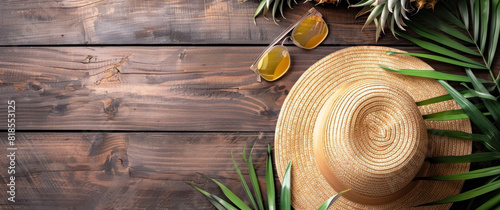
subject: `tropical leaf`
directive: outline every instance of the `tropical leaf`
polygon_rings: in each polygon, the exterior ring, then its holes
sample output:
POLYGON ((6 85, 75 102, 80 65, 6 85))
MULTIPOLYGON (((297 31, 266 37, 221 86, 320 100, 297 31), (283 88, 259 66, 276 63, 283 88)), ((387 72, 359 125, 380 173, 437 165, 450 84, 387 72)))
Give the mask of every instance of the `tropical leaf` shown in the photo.
MULTIPOLYGON (((485 210, 492 209, 500 203, 500 194, 498 191, 495 193, 496 195, 483 204, 477 208, 475 209, 478 210, 485 210)), ((497 207, 496 209, 498 209, 497 207)))
POLYGON ((247 184, 246 181, 243 176, 234 158, 233 153, 231 150, 231 154, 232 160, 241 183, 242 183, 243 188, 247 195, 251 203, 253 208, 256 209, 257 209, 257 205, 247 184))
POLYGON ((426 158, 426 161, 428 161, 433 164, 445 164, 460 163, 479 162, 484 161, 499 160, 500 158, 500 152, 486 152, 484 153, 474 153, 469 155, 457 156, 446 156, 436 157, 426 158))
POLYGON ((465 24, 461 21, 453 14, 447 9, 443 7, 436 7, 434 11, 434 13, 440 16, 449 22, 463 29, 466 29, 465 24))
POLYGON ((471 43, 473 43, 473 40, 472 40, 468 37, 439 18, 426 11, 422 11, 415 19, 422 20, 424 21, 430 25, 443 32, 461 40, 471 43))
POLYGON ((476 56, 481 56, 481 54, 452 39, 438 32, 432 30, 428 28, 417 22, 409 22, 408 24, 409 28, 419 35, 430 40, 435 40, 433 41, 439 40, 439 43, 453 49, 458 50, 465 53, 476 56))
POLYGON ((494 167, 490 167, 471 171, 464 173, 449 175, 438 176, 426 177, 417 177, 414 179, 419 180, 464 180, 480 178, 492 176, 496 175, 500 175, 500 166, 496 166, 494 167))
MULTIPOLYGON (((421 70, 401 69, 397 70, 386 66, 380 65, 380 67, 386 70, 387 70, 400 73, 406 75, 421 77, 436 79, 464 82, 471 82, 470 78, 466 76, 451 74, 441 72, 432 70, 421 70)), ((477 80, 484 83, 493 83, 493 82, 486 80, 477 80)))
POLYGON ((254 14, 253 20, 255 25, 256 25, 256 18, 259 14, 263 12, 263 11, 266 6, 266 1, 264 0, 262 0, 258 7, 257 8, 254 14))
POLYGON ((478 141, 482 142, 487 141, 487 137, 485 135, 479 134, 474 134, 461 131, 448 130, 434 129, 427 129, 427 133, 430 134, 441 136, 445 136, 448 137, 461 139, 465 140, 478 141))
POLYGON ((479 66, 483 65, 469 58, 455 52, 447 49, 438 45, 434 44, 430 42, 420 40, 407 35, 402 33, 396 32, 397 35, 402 37, 425 49, 442 55, 447 56, 466 63, 470 63, 479 66))
POLYGON ((418 57, 425 58, 438 61, 455 65, 469 68, 482 69, 487 69, 487 67, 481 64, 479 65, 468 63, 440 56, 426 54, 416 53, 405 53, 388 51, 387 54, 401 54, 413 56, 418 57))
POLYGON ((500 3, 498 3, 498 0, 494 0, 494 6, 491 8, 493 9, 491 22, 490 39, 488 57, 487 62, 489 67, 490 66, 491 67, 495 54, 497 49, 500 32, 500 13, 499 15, 500 7, 500 3))
POLYGON ((208 177, 211 180, 219 186, 219 187, 227 198, 240 209, 243 210, 251 210, 251 208, 246 205, 242 200, 229 189, 224 185, 218 181, 212 178, 208 177))
MULTIPOLYGON (((421 101, 417 102, 416 101, 417 106, 421 106, 430 104, 437 103, 453 99, 453 98, 450 94, 446 94, 446 95, 439 96, 421 101)), ((458 92, 464 96, 462 97, 467 98, 476 97, 476 95, 470 92, 472 91, 468 90, 462 90, 458 92)))
POLYGON ((327 210, 336 200, 342 196, 342 194, 350 190, 351 189, 347 189, 347 190, 342 191, 335 195, 330 198, 321 205, 318 209, 319 210, 327 210))
POLYGON ((231 210, 237 210, 237 208, 233 206, 229 203, 217 196, 209 193, 202 189, 192 184, 188 183, 186 184, 188 184, 200 192, 207 197, 212 204, 218 209, 221 210, 226 210, 224 209, 231 210))
POLYGON ((269 210, 275 210, 276 208, 275 195, 274 176, 272 163, 271 152, 271 147, 272 146, 268 145, 267 157, 266 166, 266 184, 267 190, 268 204, 269 210))
POLYGON ((500 147, 500 132, 472 103, 465 98, 457 91, 447 83, 442 80, 437 80, 451 95, 455 100, 463 109, 467 114, 472 122, 488 137, 488 141, 484 142, 489 147, 497 151, 500 147))
POLYGON ((257 202, 258 206, 260 210, 263 210, 264 208, 260 187, 256 173, 255 169, 254 169, 251 155, 254 147, 252 147, 251 151, 247 159, 246 154, 246 145, 242 154, 243 159, 246 163, 248 168, 250 178, 253 188, 257 202))
POLYGON ((474 74, 471 69, 465 68, 466 72, 468 76, 471 80, 473 86, 476 91, 489 97, 489 99, 484 99, 483 97, 483 102, 491 114, 495 121, 500 122, 500 103, 497 102, 495 97, 491 95, 489 91, 484 86, 481 82, 474 74))
POLYGON ((484 185, 469 191, 453 196, 437 201, 426 204, 425 205, 443 204, 457 202, 466 200, 482 195, 500 188, 500 181, 496 181, 489 184, 484 185))
POLYGON ((480 19, 481 23, 480 27, 481 33, 480 31, 481 36, 479 40, 480 44, 480 48, 483 52, 483 54, 485 53, 485 49, 487 41, 488 31, 489 26, 488 24, 489 20, 490 6, 490 0, 481 0, 479 1, 480 3, 481 17, 480 19))
POLYGON ((281 210, 291 210, 291 161, 290 161, 285 172, 282 185, 281 192, 281 200, 280 202, 281 210))

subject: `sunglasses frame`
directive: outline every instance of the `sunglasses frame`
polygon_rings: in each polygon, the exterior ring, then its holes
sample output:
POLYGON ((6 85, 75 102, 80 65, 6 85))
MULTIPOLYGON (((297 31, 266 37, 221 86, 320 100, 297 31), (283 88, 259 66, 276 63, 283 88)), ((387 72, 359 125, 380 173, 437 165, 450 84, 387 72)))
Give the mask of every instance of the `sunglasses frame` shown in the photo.
MULTIPOLYGON (((262 57, 276 47, 276 44, 284 38, 288 36, 286 35, 292 31, 293 30, 294 32, 298 25, 299 25, 305 20, 310 17, 315 15, 322 19, 326 24, 326 22, 322 18, 322 14, 313 7, 307 11, 303 16, 287 28, 274 40, 271 43, 258 57, 255 61, 249 68, 257 74, 257 81, 260 82, 262 77, 258 70, 258 64, 262 57)), ((290 38, 297 47, 305 49, 312 49, 316 47, 318 47, 317 46, 310 48, 306 48, 297 43, 291 35, 290 38)), ((284 74, 273 80, 268 80, 264 78, 264 80, 269 81, 274 81, 278 79, 286 73, 282 73, 284 74)), ((327 37, 328 33, 328 30, 324 38, 319 43, 323 42, 326 37, 327 37)), ((284 46, 288 53, 288 49, 283 45, 284 41, 280 46, 284 46)), ((288 69, 284 71, 287 72, 289 68, 288 66, 288 69)))

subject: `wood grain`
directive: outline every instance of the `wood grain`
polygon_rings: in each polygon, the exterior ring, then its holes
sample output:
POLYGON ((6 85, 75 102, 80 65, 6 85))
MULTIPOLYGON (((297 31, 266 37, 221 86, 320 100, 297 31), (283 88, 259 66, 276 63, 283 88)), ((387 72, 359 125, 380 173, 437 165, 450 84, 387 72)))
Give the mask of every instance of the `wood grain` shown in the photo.
MULTIPOLYGON (((310 8, 314 3, 296 4, 293 10, 285 8, 285 14, 286 20, 281 20, 278 27, 271 21, 267 21, 261 16, 257 18, 257 25, 254 25, 252 18, 259 2, 255 0, 244 2, 237 0, 182 0, 153 0, 149 1, 137 0, 124 1, 118 0, 84 0, 74 1, 66 0, 60 1, 33 0, 29 1, 0 1, 0 45, 65 45, 84 44, 92 45, 101 44, 124 44, 128 45, 141 44, 196 44, 268 44, 276 37, 310 8)), ((346 45, 375 44, 375 28, 372 24, 361 31, 365 18, 353 19, 360 8, 353 8, 347 9, 348 4, 344 2, 338 6, 332 4, 317 6, 318 10, 323 13, 331 32, 324 44, 346 45)), ((379 40, 379 44, 408 44, 408 42, 395 40, 391 34, 379 40)))
MULTIPOLYGON (((284 77, 275 82, 256 82, 256 76, 248 67, 264 47, 69 47, 55 47, 21 48, 5 47, 0 49, 0 98, 6 111, 7 100, 16 100, 16 129, 25 130, 120 130, 147 131, 273 131, 282 105, 287 94, 295 82, 306 69, 318 60, 343 47, 320 47, 311 51, 290 47, 292 58, 292 67, 284 77), (85 60, 88 55, 97 56, 97 59, 85 60)), ((452 66, 429 62, 437 69, 447 72, 461 73, 452 66)), ((0 112, 0 119, 7 119, 6 112, 0 112)), ((422 52, 411 48, 400 48, 407 51, 422 52)), ((478 72, 482 77, 487 78, 487 72, 478 72)))
MULTIPOLYGON (((231 133, 105 133, 81 132, 77 133, 17 133, 16 148, 16 201, 14 205, 7 201, 6 193, 0 193, 0 208, 8 207, 26 209, 38 208, 53 209, 158 209, 211 209, 211 205, 204 196, 185 183, 192 183, 210 192, 223 196, 215 184, 201 174, 207 175, 220 181, 242 198, 246 196, 235 173, 230 153, 234 150, 235 157, 244 175, 248 178, 248 173, 241 158, 241 153, 245 144, 255 146, 252 157, 259 177, 261 186, 265 186, 265 165, 267 144, 273 142, 273 134, 231 133)), ((0 134, 0 147, 7 148, 6 132, 0 134)), ((1 173, 0 185, 5 186, 9 177, 5 170, 1 173)), ((9 158, 0 158, 0 166, 8 165, 9 158)), ((5 157, 6 150, 2 150, 0 154, 5 157)))

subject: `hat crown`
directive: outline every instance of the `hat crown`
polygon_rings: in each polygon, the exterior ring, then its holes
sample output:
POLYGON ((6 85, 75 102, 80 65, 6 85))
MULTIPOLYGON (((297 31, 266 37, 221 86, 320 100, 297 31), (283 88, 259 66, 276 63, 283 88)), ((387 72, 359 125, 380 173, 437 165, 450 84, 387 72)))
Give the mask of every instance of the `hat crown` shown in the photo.
POLYGON ((370 81, 356 82, 343 86, 326 102, 319 115, 315 126, 314 139, 315 150, 320 151, 316 153, 316 158, 321 171, 333 188, 346 188, 351 189, 352 193, 346 194, 345 198, 357 200, 361 203, 365 202, 367 197, 386 198, 387 201, 380 198, 377 202, 390 202, 396 194, 401 194, 421 169, 427 149, 427 135, 425 123, 419 110, 413 98, 404 90, 392 86, 385 81, 370 81))

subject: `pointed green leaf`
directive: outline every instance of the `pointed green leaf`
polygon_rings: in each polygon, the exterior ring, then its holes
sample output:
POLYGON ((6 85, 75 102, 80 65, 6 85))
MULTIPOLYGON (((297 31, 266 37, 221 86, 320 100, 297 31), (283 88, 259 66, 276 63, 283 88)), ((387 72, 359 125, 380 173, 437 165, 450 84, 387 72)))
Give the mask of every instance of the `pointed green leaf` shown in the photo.
POLYGON ((500 193, 497 192, 497 194, 486 202, 477 208, 476 210, 485 210, 492 209, 500 203, 500 193))
POLYGON ((473 33, 476 43, 478 43, 479 38, 480 20, 480 14, 481 16, 480 9, 480 1, 484 1, 482 0, 475 0, 473 4, 474 6, 470 9, 474 11, 472 16, 473 20, 473 33))
POLYGON ((246 205, 242 200, 229 189, 224 185, 218 181, 214 179, 209 177, 210 180, 217 184, 227 198, 240 209, 243 210, 251 210, 251 208, 246 205))
POLYGON ((389 11, 385 6, 381 14, 380 19, 380 27, 384 33, 385 35, 384 28, 388 17, 390 12, 389 11))
POLYGON ((490 0, 481 0, 480 3, 481 15, 481 19, 480 38, 479 43, 480 41, 480 48, 484 55, 485 52, 487 40, 488 33, 488 29, 489 25, 488 24, 489 18, 490 4, 490 0))
POLYGON ((414 53, 407 53, 393 52, 389 51, 386 53, 391 54, 401 54, 413 56, 418 57, 425 58, 438 61, 455 65, 465 67, 479 69, 485 69, 487 68, 483 65, 477 65, 460 61, 440 56, 426 54, 414 53))
POLYGON ((477 91, 468 87, 469 86, 465 83, 459 83, 468 89, 471 93, 472 94, 476 97, 478 97, 482 99, 493 100, 491 101, 496 101, 496 98, 488 92, 485 93, 477 91))
POLYGON ((495 1, 496 6, 491 9, 493 10, 492 17, 490 27, 491 27, 489 40, 490 40, 488 56, 488 61, 487 59, 488 66, 491 66, 497 49, 498 43, 498 41, 500 37, 500 3, 496 2, 495 1))
POLYGON ((374 7, 373 7, 369 5, 367 5, 356 14, 355 19, 359 17, 372 11, 373 11, 374 7))
POLYGON ((449 175, 438 176, 426 177, 417 177, 416 180, 464 180, 473 179, 491 176, 498 175, 500 174, 500 166, 497 166, 493 167, 484 168, 476 170, 475 170, 464 173, 449 175))
POLYGON ((291 0, 288 0, 287 3, 290 9, 292 9, 291 0))
POLYGON ((350 7, 359 7, 368 6, 374 3, 376 1, 374 0, 363 0, 359 2, 356 4, 348 6, 350 7))
MULTIPOLYGON (((445 94, 447 95, 444 95, 428 99, 422 101, 416 102, 417 106, 421 106, 430 104, 437 103, 453 99, 453 97, 449 94, 445 94)), ((463 90, 458 92, 463 95, 465 98, 469 98, 474 97, 476 96, 469 91, 471 90, 463 90)))
POLYGON ((491 183, 474 189, 457 195, 453 196, 437 201, 426 204, 427 205, 432 205, 439 204, 450 203, 467 200, 484 194, 495 190, 500 188, 500 181, 496 181, 496 182, 491 183))
POLYGON ((466 0, 457 0, 459 12, 462 18, 462 20, 464 24, 466 30, 468 30, 469 24, 469 13, 467 4, 466 0))
MULTIPOLYGON (((260 187, 256 173, 256 172, 253 166, 252 157, 251 157, 253 150, 253 146, 252 149, 248 157, 248 158, 249 159, 245 158, 244 159, 248 167, 249 174, 250 178, 254 191, 258 206, 260 210, 263 210, 264 208, 260 187)), ((245 153, 242 154, 245 155, 245 153)))
POLYGON ((229 203, 217 196, 209 193, 198 187, 192 184, 188 183, 186 184, 188 184, 199 191, 200 192, 207 197, 212 204, 217 208, 220 209, 237 210, 237 208, 236 208, 229 203), (223 208, 220 208, 221 207, 223 208))
POLYGON ((272 13, 272 18, 273 20, 276 25, 280 25, 277 23, 276 17, 276 13, 279 6, 280 5, 279 2, 274 2, 272 13))
POLYGON ((484 97, 488 96, 493 97, 488 99, 483 99, 483 102, 488 110, 489 111, 496 122, 500 122, 500 103, 497 102, 495 97, 491 95, 484 85, 479 80, 474 74, 471 69, 465 68, 466 72, 469 77, 470 78, 474 88, 477 92, 487 95, 484 97))
POLYGON ((438 157, 426 158, 426 161, 428 161, 433 164, 443 164, 460 163, 479 162, 484 161, 499 160, 500 158, 500 152, 486 152, 484 153, 474 153, 469 155, 457 156, 444 156, 438 157))
POLYGON ((396 32, 396 34, 410 41, 423 48, 436 53, 453 58, 460 61, 473 64, 478 66, 483 65, 473 60, 455 52, 447 49, 438 45, 428 42, 417 39, 402 33, 396 32))
POLYGON ((379 5, 374 8, 374 9, 370 14, 362 28, 362 29, 369 24, 378 16, 381 14, 384 8, 385 4, 381 5, 379 5))
POLYGON ((269 210, 275 210, 276 208, 276 204, 274 179, 274 175, 272 163, 271 151, 271 147, 268 143, 267 159, 266 164, 266 184, 267 190, 268 204, 269 210))
MULTIPOLYGON (((446 121, 464 119, 468 119, 469 117, 464 113, 465 112, 461 109, 457 110, 449 110, 435 113, 422 116, 424 120, 431 121, 446 121)), ((482 113, 486 116, 492 115, 490 113, 486 112, 487 113, 482 113)))
POLYGON ((409 22, 408 24, 411 29, 416 33, 421 36, 427 38, 427 39, 436 41, 439 40, 439 43, 444 45, 450 48, 455 49, 468 54, 476 56, 481 56, 479 53, 454 40, 438 32, 432 30, 422 25, 417 22, 409 22))
POLYGON ((439 7, 435 7, 435 9, 434 13, 437 14, 444 19, 450 22, 463 29, 465 29, 465 25, 453 14, 447 9, 443 8, 445 7, 437 6, 439 7))
POLYGON ((237 164, 237 163, 234 158, 233 153, 231 150, 231 155, 235 169, 237 173, 241 183, 242 183, 243 188, 247 195, 251 203, 253 208, 256 209, 257 209, 257 205, 247 184, 246 181, 243 176, 237 164))
POLYGON ((286 19, 284 15, 283 10, 285 0, 281 0, 280 5, 280 13, 283 19, 286 19))
POLYGON ((428 134, 431 134, 441 136, 466 140, 477 141, 483 142, 487 140, 487 138, 485 135, 477 134, 473 134, 461 131, 448 130, 434 129, 427 129, 428 134))
POLYGON ((418 14, 423 13, 416 18, 418 20, 422 19, 423 20, 434 27, 452 36, 467 42, 472 43, 474 42, 468 37, 467 36, 451 26, 444 21, 436 17, 430 13, 424 10, 418 14))
POLYGON ((351 189, 347 189, 347 190, 342 191, 335 195, 330 198, 321 205, 318 209, 319 210, 327 210, 336 200, 342 196, 342 194, 350 190, 351 189))
POLYGON ((500 147, 500 132, 472 103, 466 99, 457 91, 447 83, 441 79, 437 81, 448 91, 458 104, 462 107, 469 117, 472 122, 488 137, 488 141, 484 142, 489 147, 495 149, 493 150, 498 150, 500 147))
MULTIPOLYGON (((436 79, 465 82, 471 82, 471 80, 466 76, 451 74, 436 71, 432 70, 420 70, 402 69, 398 69, 400 70, 390 68, 386 66, 380 65, 380 67, 386 70, 387 70, 400 73, 406 75, 421 77, 436 79)), ((488 83, 492 83, 491 81, 485 80, 480 80, 481 82, 488 83)))
POLYGON ((266 4, 266 0, 262 0, 258 7, 257 8, 257 9, 254 15, 253 19, 255 26, 256 24, 256 18, 263 10, 266 4))
POLYGON ((291 165, 291 161, 290 161, 285 172, 284 176, 281 190, 281 194, 280 198, 281 200, 280 202, 281 210, 291 210, 291 165))

